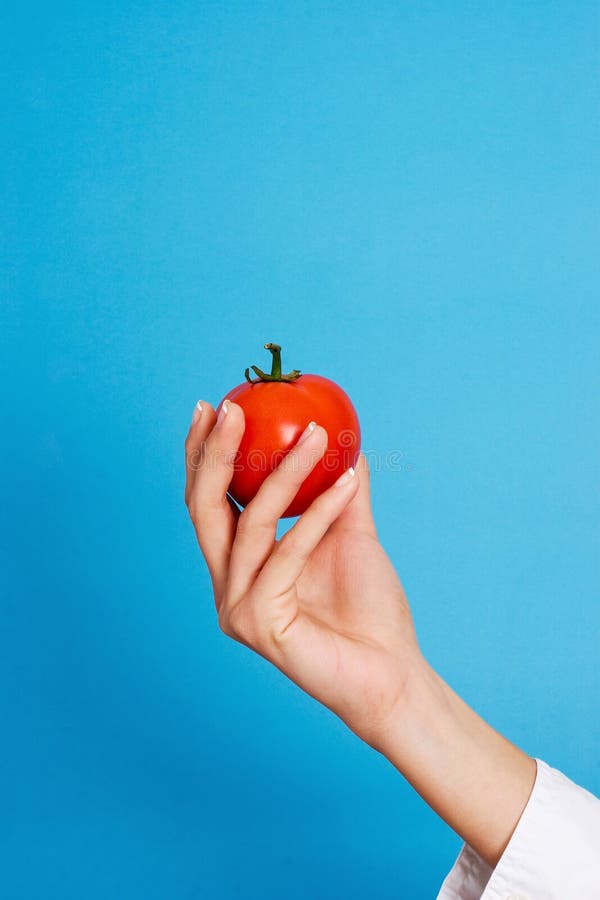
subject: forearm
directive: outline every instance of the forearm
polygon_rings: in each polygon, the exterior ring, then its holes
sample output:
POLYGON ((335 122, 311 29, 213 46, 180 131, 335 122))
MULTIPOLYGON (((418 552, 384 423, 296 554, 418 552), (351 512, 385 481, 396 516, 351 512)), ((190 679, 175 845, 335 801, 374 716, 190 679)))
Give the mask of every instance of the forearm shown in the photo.
POLYGON ((377 742, 377 747, 406 778, 429 805, 490 865, 495 866, 510 838, 530 795, 536 776, 536 762, 499 734, 461 700, 423 659, 419 657, 407 685, 406 695, 377 742))

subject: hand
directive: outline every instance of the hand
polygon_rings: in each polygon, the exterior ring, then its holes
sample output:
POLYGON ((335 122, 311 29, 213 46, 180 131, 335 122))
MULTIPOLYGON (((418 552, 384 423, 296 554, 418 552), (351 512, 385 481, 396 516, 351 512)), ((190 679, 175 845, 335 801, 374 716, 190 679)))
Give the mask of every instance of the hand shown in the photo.
POLYGON ((217 418, 209 403, 196 413, 186 441, 186 501, 211 577, 221 630, 265 656, 307 692, 334 711, 359 736, 386 756, 432 808, 493 867, 499 859, 527 802, 535 778, 536 762, 496 732, 459 698, 420 655, 408 604, 398 578, 377 538, 370 508, 368 466, 362 456, 355 474, 349 473, 319 497, 280 540, 276 540, 277 523, 304 479, 325 451, 328 436, 318 424, 306 432, 242 513, 227 495, 237 449, 244 431, 244 416, 241 407, 228 401, 217 418))
POLYGON ((186 438, 186 502, 211 575, 220 628, 227 634, 266 657, 308 693, 335 712, 359 736, 375 747, 405 694, 408 677, 420 656, 410 612, 399 580, 377 537, 370 506, 368 465, 362 455, 355 473, 348 471, 339 483, 322 494, 278 542, 276 538, 277 521, 327 447, 327 433, 318 424, 306 433, 264 483, 255 498, 241 514, 227 495, 236 451, 244 431, 244 413, 238 405, 229 401, 218 422, 211 406, 204 402, 186 438))

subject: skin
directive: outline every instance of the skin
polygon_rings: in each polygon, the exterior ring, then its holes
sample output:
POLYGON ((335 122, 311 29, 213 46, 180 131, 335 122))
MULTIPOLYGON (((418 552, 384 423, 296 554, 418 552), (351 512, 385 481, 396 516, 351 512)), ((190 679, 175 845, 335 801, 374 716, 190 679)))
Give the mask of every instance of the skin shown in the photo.
POLYGON ((320 495, 281 540, 276 539, 277 522, 328 445, 326 431, 317 424, 306 432, 241 513, 227 496, 235 453, 244 432, 244 414, 240 407, 229 400, 217 419, 214 409, 205 401, 197 406, 186 442, 186 501, 200 547, 210 571, 219 625, 225 634, 263 655, 310 695, 336 713, 359 737, 388 758, 427 802, 489 864, 495 867, 511 836, 530 795, 536 776, 536 762, 484 722, 436 673, 420 651, 408 603, 398 576, 377 537, 370 504, 368 468, 365 457, 335 485, 320 495))

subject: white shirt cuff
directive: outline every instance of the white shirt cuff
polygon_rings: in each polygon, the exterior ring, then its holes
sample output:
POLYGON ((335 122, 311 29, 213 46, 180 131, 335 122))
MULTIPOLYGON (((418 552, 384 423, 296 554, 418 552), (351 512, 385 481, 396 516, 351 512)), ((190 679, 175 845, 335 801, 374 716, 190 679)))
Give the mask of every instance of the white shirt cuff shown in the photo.
POLYGON ((495 869, 486 864, 468 844, 464 845, 453 868, 442 885, 438 900, 600 900, 600 800, 537 758, 537 773, 532 793, 509 842, 495 869))

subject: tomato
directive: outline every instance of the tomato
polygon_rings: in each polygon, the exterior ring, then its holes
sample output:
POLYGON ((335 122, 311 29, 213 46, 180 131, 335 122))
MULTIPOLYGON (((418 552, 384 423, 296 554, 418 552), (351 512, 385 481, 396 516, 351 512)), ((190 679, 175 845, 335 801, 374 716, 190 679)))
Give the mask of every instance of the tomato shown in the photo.
POLYGON ((228 492, 242 508, 250 502, 267 476, 294 445, 311 420, 326 429, 328 436, 326 453, 303 483, 291 504, 285 512, 284 517, 297 516, 303 513, 315 498, 334 483, 347 468, 355 466, 360 452, 360 426, 356 412, 349 397, 335 382, 318 375, 301 373, 296 369, 286 375, 281 374, 281 348, 275 344, 265 344, 265 348, 272 353, 272 372, 268 375, 252 365, 257 378, 251 379, 248 368, 245 373, 246 381, 231 390, 222 400, 229 399, 242 407, 245 415, 245 432, 235 461, 233 478, 228 492))

